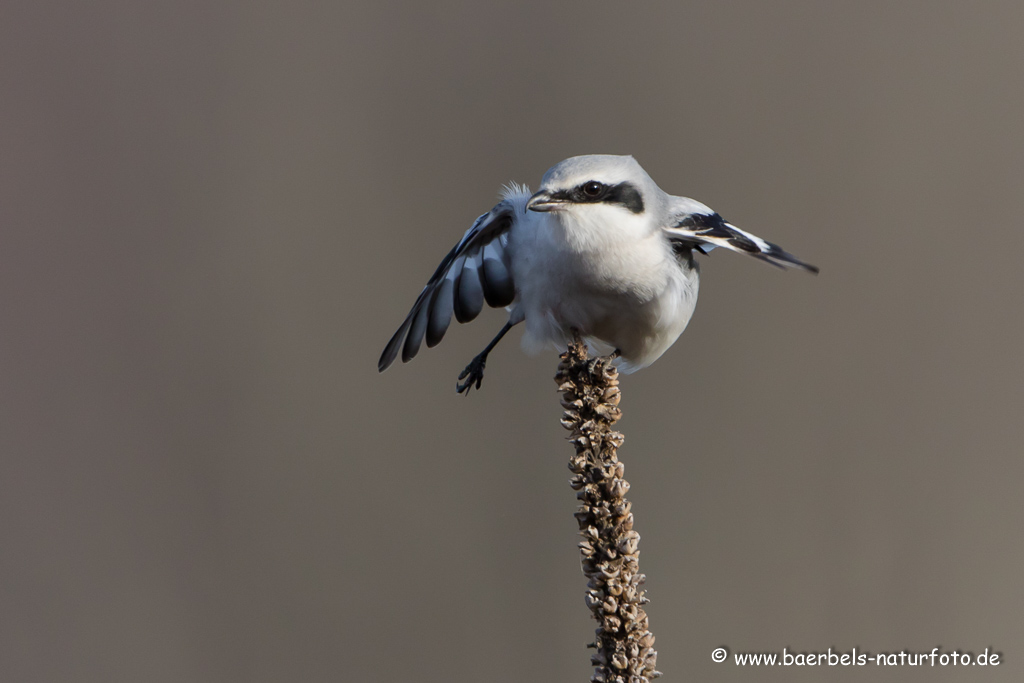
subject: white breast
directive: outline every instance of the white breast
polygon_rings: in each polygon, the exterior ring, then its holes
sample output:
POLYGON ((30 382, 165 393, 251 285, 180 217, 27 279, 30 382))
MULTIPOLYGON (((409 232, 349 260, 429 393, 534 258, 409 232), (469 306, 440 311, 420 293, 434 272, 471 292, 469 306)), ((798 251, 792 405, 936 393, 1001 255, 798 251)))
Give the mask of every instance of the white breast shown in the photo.
POLYGON ((696 304, 699 280, 697 270, 680 264, 658 228, 652 228, 644 215, 635 216, 614 208, 595 206, 580 211, 543 213, 527 212, 517 221, 510 235, 511 264, 518 292, 517 312, 525 318, 524 349, 533 352, 554 345, 562 348, 576 328, 603 353, 617 348, 622 352, 621 370, 628 372, 647 366, 663 354, 685 329, 696 304))

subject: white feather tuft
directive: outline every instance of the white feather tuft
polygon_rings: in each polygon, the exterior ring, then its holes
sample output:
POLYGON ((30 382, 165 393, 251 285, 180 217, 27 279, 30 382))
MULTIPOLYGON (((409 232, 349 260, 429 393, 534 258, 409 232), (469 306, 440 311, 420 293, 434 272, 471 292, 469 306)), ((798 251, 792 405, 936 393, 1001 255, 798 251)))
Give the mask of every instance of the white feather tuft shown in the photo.
POLYGON ((500 197, 504 200, 509 200, 514 201, 528 199, 533 194, 527 185, 511 182, 503 185, 500 197))

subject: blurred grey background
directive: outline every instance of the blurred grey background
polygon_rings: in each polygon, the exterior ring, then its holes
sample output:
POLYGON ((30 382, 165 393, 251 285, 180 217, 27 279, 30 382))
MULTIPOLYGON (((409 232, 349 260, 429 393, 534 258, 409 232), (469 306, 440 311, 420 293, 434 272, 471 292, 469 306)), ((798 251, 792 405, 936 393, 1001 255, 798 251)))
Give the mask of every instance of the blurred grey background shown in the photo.
POLYGON ((530 359, 518 350, 518 330, 492 355, 482 391, 464 399, 453 392, 456 376, 505 319, 492 310, 408 364, 377 375, 376 357, 439 260, 509 180, 532 184, 559 159, 582 153, 633 153, 665 190, 703 200, 737 224, 822 267, 817 279, 718 251, 704 261, 701 300, 688 332, 653 368, 624 379, 624 448, 661 668, 669 681, 1022 680, 1024 644, 1022 267, 1024 199, 1024 6, 1019 2, 678 3, 4 2, 0 13, 0 681, 585 681, 593 626, 585 606, 563 430, 553 380, 555 352, 530 359), (962 650, 1002 652, 999 668, 745 668, 710 661, 715 646, 735 651, 962 650))

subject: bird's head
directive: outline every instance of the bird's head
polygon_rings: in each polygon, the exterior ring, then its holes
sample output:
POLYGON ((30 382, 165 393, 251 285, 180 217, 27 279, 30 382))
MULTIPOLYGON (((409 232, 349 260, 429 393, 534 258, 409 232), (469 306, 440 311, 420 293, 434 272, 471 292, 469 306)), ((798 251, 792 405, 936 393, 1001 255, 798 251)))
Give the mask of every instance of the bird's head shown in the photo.
POLYGON ((603 210, 624 211, 628 215, 638 216, 647 211, 655 198, 656 186, 647 174, 631 156, 587 155, 566 159, 547 171, 542 180, 540 190, 531 197, 526 206, 528 210, 539 212, 576 212, 594 210, 599 206, 603 210))

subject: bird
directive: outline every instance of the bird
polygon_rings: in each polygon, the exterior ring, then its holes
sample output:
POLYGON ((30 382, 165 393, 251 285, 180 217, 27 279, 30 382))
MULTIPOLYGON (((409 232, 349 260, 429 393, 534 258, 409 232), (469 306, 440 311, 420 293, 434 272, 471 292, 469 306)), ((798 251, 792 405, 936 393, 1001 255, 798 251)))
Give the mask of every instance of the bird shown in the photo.
POLYGON ((513 326, 524 323, 523 348, 532 353, 551 346, 560 347, 579 336, 594 349, 612 354, 620 371, 628 373, 650 366, 678 339, 690 321, 698 298, 700 268, 696 258, 718 247, 747 255, 784 269, 795 268, 817 274, 820 269, 801 260, 776 245, 738 228, 702 202, 665 193, 632 156, 589 155, 567 158, 544 173, 537 193, 515 182, 504 187, 499 203, 476 220, 441 262, 420 293, 408 315, 386 345, 377 365, 382 373, 400 356, 405 363, 417 355, 423 342, 432 348, 443 339, 453 315, 460 324, 474 320, 485 305, 508 310, 507 323, 457 378, 458 394, 481 386, 488 355, 513 326))

